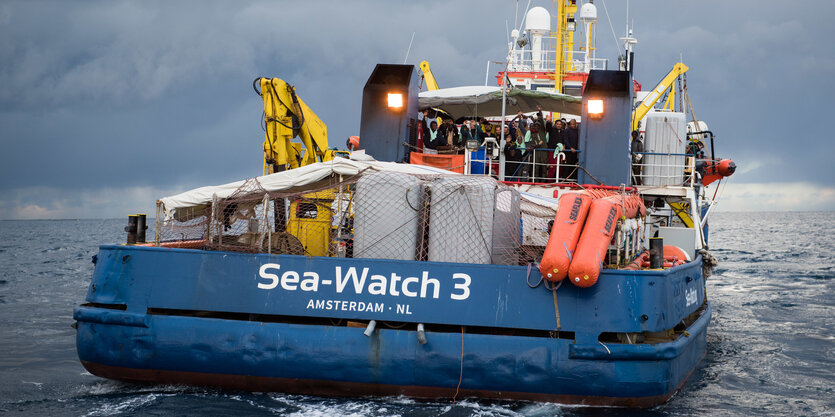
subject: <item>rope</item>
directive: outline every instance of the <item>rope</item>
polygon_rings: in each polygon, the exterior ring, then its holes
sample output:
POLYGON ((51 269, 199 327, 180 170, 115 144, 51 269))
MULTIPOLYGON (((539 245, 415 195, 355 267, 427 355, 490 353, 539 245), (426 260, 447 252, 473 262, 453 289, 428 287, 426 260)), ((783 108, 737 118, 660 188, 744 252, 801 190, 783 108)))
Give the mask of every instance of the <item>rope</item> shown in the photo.
POLYGON ((618 53, 621 54, 621 48, 619 43, 609 15, 608 10, 606 6, 605 0, 602 1, 602 2, 607 19, 608 20, 615 44, 618 50, 618 53))
POLYGON ((461 191, 464 195, 467 201, 472 214, 475 221, 476 226, 478 227, 479 235, 481 238, 485 248, 489 253, 491 250, 490 246, 487 242, 480 224, 478 221, 479 220, 471 203, 469 195, 462 184, 458 189, 450 193, 450 195, 456 191, 461 191))
POLYGON ((526 281, 527 285, 531 288, 537 288, 544 280, 544 278, 541 274, 539 280, 535 285, 531 285, 530 281, 529 280, 532 268, 533 263, 529 262, 527 268, 527 272, 526 281))
POLYGON ((665 125, 672 131, 674 135, 677 139, 680 144, 684 142, 682 140, 676 131, 673 127, 671 122, 665 122, 665 125))
POLYGON ((582 169, 586 174, 599 184, 601 185, 604 184, 603 182, 599 180, 590 173, 583 167, 579 165, 578 164, 577 168, 582 169))
POLYGON ((706 282, 708 277, 712 276, 713 268, 718 265, 718 260, 706 249, 701 249, 697 252, 703 257, 702 270, 703 276, 706 282))
MULTIPOLYGON (((558 333, 561 329, 561 324, 558 305, 557 299, 556 290, 559 286, 559 285, 553 289, 552 290, 553 299, 554 305, 556 322, 557 326, 558 333)), ((560 282, 560 286, 561 284, 563 282, 560 282)))
POLYGON ((455 404, 460 388, 463 376, 463 369, 464 347, 464 326, 461 326, 461 349, 460 364, 459 379, 458 384, 456 388, 456 391, 453 397, 453 404, 455 404))

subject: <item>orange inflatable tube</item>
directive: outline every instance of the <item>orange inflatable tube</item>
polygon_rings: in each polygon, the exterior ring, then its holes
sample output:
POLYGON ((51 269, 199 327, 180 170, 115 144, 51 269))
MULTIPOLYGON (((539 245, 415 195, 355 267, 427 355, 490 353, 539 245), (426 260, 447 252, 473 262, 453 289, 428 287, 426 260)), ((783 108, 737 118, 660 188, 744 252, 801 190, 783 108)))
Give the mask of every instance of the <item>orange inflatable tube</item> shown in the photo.
POLYGON ((582 231, 592 199, 604 198, 615 195, 614 191, 603 189, 588 189, 582 191, 565 193, 559 198, 558 208, 546 248, 540 261, 540 273, 548 280, 554 282, 560 281, 567 276, 570 263, 582 231))
POLYGON ((609 245, 611 241, 619 219, 645 216, 646 210, 642 198, 637 195, 629 195, 625 196, 616 194, 606 198, 593 201, 584 227, 573 258, 569 267, 569 276, 572 283, 581 287, 588 287, 596 283, 609 245))
POLYGON ((673 257, 680 261, 689 262, 691 257, 682 249, 676 246, 672 245, 663 245, 664 258, 666 259, 670 257, 673 257))
POLYGON ((580 287, 589 287, 597 282, 598 276, 610 242, 613 236, 618 220, 622 214, 622 206, 620 202, 621 196, 593 200, 574 255, 569 267, 569 275, 571 283, 580 287))
POLYGON ((558 208, 553 226, 542 258, 540 262, 540 272, 545 279, 554 282, 560 281, 567 276, 570 263, 585 222, 593 198, 586 193, 578 192, 576 193, 567 193, 561 196, 558 203, 558 208))

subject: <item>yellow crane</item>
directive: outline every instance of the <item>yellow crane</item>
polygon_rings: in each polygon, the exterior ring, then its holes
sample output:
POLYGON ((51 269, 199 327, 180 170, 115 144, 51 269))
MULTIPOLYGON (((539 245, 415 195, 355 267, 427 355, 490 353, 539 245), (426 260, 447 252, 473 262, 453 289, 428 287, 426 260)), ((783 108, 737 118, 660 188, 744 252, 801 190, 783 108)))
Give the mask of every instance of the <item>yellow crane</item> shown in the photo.
MULTIPOLYGON (((690 69, 684 64, 680 62, 675 64, 671 71, 666 75, 650 93, 636 108, 632 116, 632 130, 637 130, 640 121, 665 93, 668 89, 671 89, 676 78, 688 71, 690 69)), ((672 99, 667 100, 667 106, 672 106, 672 99)), ((670 94, 675 94, 673 89, 670 94)))
POLYGON ((253 87, 262 98, 264 103, 264 120, 265 140, 263 145, 264 157, 263 174, 269 174, 308 165, 316 162, 333 160, 335 151, 328 149, 327 126, 296 94, 295 88, 281 79, 261 77, 254 80, 253 87), (297 135, 302 143, 291 142, 297 135), (302 155, 302 144, 305 148, 302 155))
MULTIPOLYGON (((297 95, 294 87, 281 79, 261 77, 254 80, 253 87, 264 101, 264 122, 265 140, 263 144, 264 157, 263 174, 271 174, 319 162, 332 160, 335 154, 334 150, 328 149, 327 126, 297 95), (291 142, 296 137, 302 142, 291 142)), ((289 202, 289 214, 285 207, 285 198, 276 198, 273 206, 276 232, 282 232, 273 238, 276 245, 285 247, 311 256, 327 256, 331 239, 331 230, 332 203, 335 197, 331 190, 306 194, 289 202)))
POLYGON ((438 90, 439 87, 431 70, 429 63, 425 60, 420 63, 420 68, 426 81, 427 88, 429 91, 438 90))

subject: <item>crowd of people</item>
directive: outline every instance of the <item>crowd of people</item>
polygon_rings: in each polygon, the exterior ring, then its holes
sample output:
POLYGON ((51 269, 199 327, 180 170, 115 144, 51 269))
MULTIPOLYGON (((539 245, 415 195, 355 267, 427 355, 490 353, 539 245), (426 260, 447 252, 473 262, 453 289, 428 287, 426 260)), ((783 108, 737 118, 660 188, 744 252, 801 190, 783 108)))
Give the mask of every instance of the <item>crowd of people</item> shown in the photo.
MULTIPOLYGON (((552 182, 569 180, 576 180, 579 143, 579 125, 576 120, 559 119, 552 121, 550 116, 544 117, 539 107, 535 116, 525 115, 520 111, 504 128, 506 144, 503 149, 506 159, 506 180, 516 181, 552 182)), ((443 119, 439 127, 437 119, 430 119, 428 109, 422 112, 418 117, 421 136, 418 146, 423 153, 460 154, 465 152, 468 141, 473 141, 481 147, 486 137, 494 137, 497 141, 501 135, 501 124, 496 125, 483 118, 465 119, 459 128, 451 118, 443 119)))

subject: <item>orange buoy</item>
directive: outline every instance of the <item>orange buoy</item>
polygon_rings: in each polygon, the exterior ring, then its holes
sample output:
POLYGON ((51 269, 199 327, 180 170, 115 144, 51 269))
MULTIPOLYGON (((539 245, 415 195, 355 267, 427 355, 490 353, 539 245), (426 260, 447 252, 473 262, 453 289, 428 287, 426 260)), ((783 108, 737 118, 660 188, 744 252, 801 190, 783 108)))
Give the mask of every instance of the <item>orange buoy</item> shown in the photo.
POLYGON ((359 143, 360 137, 358 136, 350 136, 346 142, 346 147, 347 147, 349 151, 354 151, 359 149, 359 143))
POLYGON ((558 203, 558 208, 548 241, 542 258, 540 262, 540 272, 545 279, 554 282, 560 281, 567 276, 572 257, 583 229, 592 199, 587 193, 579 192, 562 194, 558 203))
POLYGON ((722 160, 711 160, 705 161, 705 166, 702 180, 702 184, 706 186, 717 180, 730 176, 736 171, 736 165, 731 159, 724 159, 722 160))

